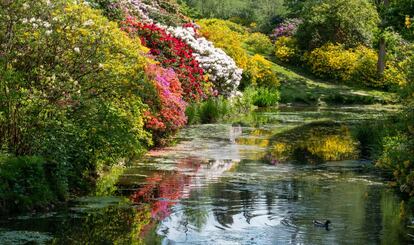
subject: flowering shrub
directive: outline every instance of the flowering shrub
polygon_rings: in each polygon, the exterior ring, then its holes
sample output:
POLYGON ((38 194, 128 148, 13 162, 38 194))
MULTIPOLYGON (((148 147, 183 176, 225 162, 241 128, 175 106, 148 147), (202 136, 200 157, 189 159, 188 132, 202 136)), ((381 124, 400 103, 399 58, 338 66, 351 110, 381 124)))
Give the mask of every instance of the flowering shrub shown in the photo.
POLYGON ((305 56, 305 58, 313 73, 319 76, 337 79, 344 81, 350 80, 356 68, 357 64, 358 58, 355 53, 350 50, 346 50, 342 45, 336 45, 329 43, 319 48, 315 49, 305 56))
POLYGON ((180 39, 176 38, 169 34, 163 29, 153 24, 148 24, 137 22, 134 18, 130 17, 126 21, 122 22, 122 29, 133 35, 136 35, 140 37, 144 45, 150 48, 150 53, 154 56, 156 60, 160 62, 163 67, 172 67, 180 80, 184 93, 184 99, 187 101, 197 101, 207 96, 206 92, 208 85, 204 76, 204 70, 199 65, 193 54, 192 48, 180 39))
POLYGON ((298 51, 297 43, 296 42, 295 38, 291 37, 281 36, 276 40, 275 45, 275 56, 276 56, 278 60, 285 62, 291 62, 296 58, 298 51))
POLYGON ((273 31, 272 35, 271 35, 274 40, 278 40, 281 37, 291 37, 295 35, 297 31, 298 27, 302 22, 302 20, 295 18, 291 19, 287 19, 276 27, 273 31))
POLYGON ((270 54, 274 48, 274 47, 269 37, 261 33, 251 33, 253 34, 249 34, 244 42, 247 46, 248 50, 254 53, 259 53, 265 55, 270 54))
POLYGON ((118 25, 100 15, 100 11, 94 10, 84 4, 72 4, 62 0, 50 1, 0 1, 0 146, 9 153, 17 156, 28 155, 37 155, 46 158, 49 176, 50 186, 54 186, 60 197, 67 195, 68 189, 74 189, 84 185, 86 181, 91 181, 101 167, 117 163, 123 159, 141 154, 151 142, 150 136, 144 128, 143 114, 146 109, 141 100, 141 95, 146 93, 141 89, 147 85, 142 72, 148 61, 145 55, 148 51, 139 41, 131 38, 119 29, 118 25))
POLYGON ((213 42, 215 46, 224 50, 228 55, 234 59, 238 67, 242 68, 244 70, 247 68, 249 57, 247 53, 242 46, 246 31, 241 30, 242 27, 228 21, 221 20, 215 19, 204 19, 197 22, 200 26, 200 30, 201 35, 205 37, 209 40, 213 42))
POLYGON ((153 23, 155 22, 163 24, 176 26, 181 24, 189 19, 180 12, 180 7, 175 1, 169 0, 150 0, 152 1, 144 0, 117 0, 113 1, 109 0, 92 0, 90 1, 105 2, 110 2, 105 9, 111 9, 114 7, 121 10, 126 16, 133 16, 139 19, 140 21, 148 23, 153 23))
POLYGON ((153 80, 157 94, 156 99, 147 97, 145 102, 149 105, 151 110, 146 114, 146 127, 152 131, 156 140, 162 136, 176 131, 185 125, 187 120, 185 114, 186 104, 182 98, 182 92, 181 85, 173 69, 166 69, 156 65, 149 65, 146 70, 146 73, 149 79, 153 80))
POLYGON ((377 84, 376 71, 376 63, 377 57, 375 52, 368 48, 361 46, 354 49, 345 49, 343 45, 336 45, 329 43, 319 48, 315 49, 305 56, 305 58, 313 73, 319 76, 329 78, 337 79, 341 81, 353 81, 362 84, 364 83, 369 86, 380 86, 377 84))
POLYGON ((202 37, 198 37, 196 30, 190 23, 181 27, 177 27, 175 28, 171 27, 167 29, 168 32, 187 43, 194 51, 193 55, 200 65, 208 75, 218 93, 225 96, 229 97, 233 96, 236 92, 242 77, 242 70, 237 67, 233 59, 226 54, 223 50, 214 47, 213 43, 202 37))
POLYGON ((250 59, 248 68, 246 74, 248 77, 251 85, 256 86, 262 87, 277 88, 279 85, 279 81, 276 75, 272 70, 271 66, 272 64, 262 56, 257 54, 250 59))
POLYGON ((238 66, 243 69, 242 87, 246 87, 250 85, 265 86, 273 87, 278 86, 279 82, 271 67, 271 63, 262 56, 260 55, 249 56, 247 52, 243 47, 245 45, 243 41, 249 34, 245 28, 234 23, 228 23, 228 21, 213 19, 207 19, 199 21, 200 27, 200 33, 213 42, 218 47, 224 49, 229 56, 233 58, 238 66))

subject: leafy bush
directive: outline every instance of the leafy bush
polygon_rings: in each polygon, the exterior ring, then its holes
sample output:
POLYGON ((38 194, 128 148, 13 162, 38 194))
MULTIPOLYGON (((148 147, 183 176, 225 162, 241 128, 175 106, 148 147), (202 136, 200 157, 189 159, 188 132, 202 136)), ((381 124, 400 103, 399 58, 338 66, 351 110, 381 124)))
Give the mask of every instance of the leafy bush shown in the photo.
POLYGON ((265 107, 276 106, 278 103, 280 99, 280 94, 278 90, 264 87, 254 88, 254 93, 252 98, 253 100, 253 105, 260 107, 265 107))
POLYGON ((249 34, 244 42, 247 46, 247 49, 251 52, 266 55, 270 54, 274 48, 274 47, 269 37, 261 33, 251 33, 253 34, 249 34))
MULTIPOLYGON (((151 142, 151 137, 144 128, 144 113, 147 109, 140 98, 146 94, 145 88, 153 85, 144 78, 144 68, 149 61, 145 56, 147 49, 143 47, 138 39, 133 39, 119 29, 117 25, 100 15, 100 11, 94 10, 84 4, 74 4, 59 0, 53 1, 17 1, 0 3, 0 45, 2 52, 0 61, 0 143, 2 150, 16 156, 29 155, 41 155, 61 182, 59 189, 63 191, 62 196, 67 196, 67 190, 76 191, 84 190, 96 177, 97 169, 104 165, 111 165, 123 159, 142 154, 151 142)), ((37 174, 35 178, 44 178, 37 174)))
POLYGON ((301 49, 310 50, 320 47, 328 42, 344 44, 347 47, 355 47, 359 45, 371 46, 373 37, 373 30, 375 30, 379 21, 379 17, 374 4, 367 0, 324 0, 320 1, 308 1, 304 3, 300 15, 304 22, 300 24, 296 35, 301 49))
POLYGON ((392 171, 393 176, 396 178, 397 182, 400 187, 401 191, 407 193, 411 196, 414 196, 414 144, 413 140, 406 135, 402 134, 397 136, 392 137, 388 137, 384 139, 383 152, 377 163, 378 166, 392 171))
POLYGON ((288 37, 282 36, 277 39, 275 43, 275 55, 277 59, 283 62, 291 62, 295 60, 297 55, 299 51, 297 45, 296 39, 292 37, 288 37))
POLYGON ((21 157, 15 158, 9 157, 0 161, 0 207, 2 212, 10 210, 15 211, 21 211, 42 206, 51 202, 57 200, 57 195, 53 191, 51 186, 55 183, 49 182, 50 179, 46 170, 46 165, 45 160, 39 157, 21 157))
POLYGON ((383 139, 383 151, 377 163, 378 166, 384 169, 391 171, 401 191, 413 196, 414 194, 414 124, 414 68, 414 56, 412 52, 407 60, 406 69, 406 83, 401 88, 401 96, 404 106, 404 111, 400 114, 398 124, 392 124, 398 129, 399 133, 394 133, 383 139))
POLYGON ((218 122, 228 116, 231 116, 232 105, 228 100, 224 98, 219 96, 220 97, 212 97, 200 103, 196 103, 190 104, 186 111, 188 118, 189 123, 192 124, 202 123, 203 124, 210 123, 214 123, 218 122))
POLYGON ((94 8, 102 10, 102 13, 107 17, 112 20, 121 20, 125 18, 125 14, 123 10, 122 4, 123 2, 119 0, 87 0, 87 1, 93 9, 94 8))

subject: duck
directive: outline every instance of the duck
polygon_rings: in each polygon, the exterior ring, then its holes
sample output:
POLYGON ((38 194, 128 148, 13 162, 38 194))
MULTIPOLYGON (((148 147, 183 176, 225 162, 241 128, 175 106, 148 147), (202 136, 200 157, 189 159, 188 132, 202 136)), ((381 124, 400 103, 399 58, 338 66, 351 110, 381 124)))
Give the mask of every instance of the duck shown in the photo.
POLYGON ((324 228, 327 230, 329 230, 329 226, 331 223, 331 221, 329 220, 327 220, 324 222, 316 220, 313 220, 313 223, 315 227, 319 227, 324 228))

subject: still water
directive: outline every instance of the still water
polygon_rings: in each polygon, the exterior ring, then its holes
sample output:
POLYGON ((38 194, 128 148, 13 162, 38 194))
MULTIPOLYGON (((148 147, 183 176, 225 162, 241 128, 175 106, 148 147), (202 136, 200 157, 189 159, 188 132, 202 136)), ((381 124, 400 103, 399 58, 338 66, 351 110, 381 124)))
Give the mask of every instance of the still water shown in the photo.
POLYGON ((119 179, 114 196, 82 198, 55 212, 6 218, 0 221, 0 244, 265 244, 414 244, 409 234, 413 231, 406 225, 410 210, 386 181, 372 166, 370 162, 362 159, 362 153, 354 132, 355 128, 385 117, 390 112, 369 108, 282 108, 255 112, 230 124, 201 125, 188 127, 177 136, 178 143, 174 146, 150 152, 147 156, 128 167, 119 179), (312 220, 332 221, 329 229, 314 227, 312 220))

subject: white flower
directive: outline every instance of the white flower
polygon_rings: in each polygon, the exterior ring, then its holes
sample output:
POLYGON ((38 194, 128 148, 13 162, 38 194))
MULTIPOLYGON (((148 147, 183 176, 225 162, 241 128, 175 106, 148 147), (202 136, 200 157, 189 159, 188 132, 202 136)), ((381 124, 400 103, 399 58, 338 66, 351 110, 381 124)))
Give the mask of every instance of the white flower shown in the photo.
POLYGON ((223 95, 231 97, 235 94, 242 78, 242 70, 238 68, 234 60, 230 57, 222 50, 214 47, 213 43, 204 38, 200 38, 196 37, 196 34, 192 28, 175 27, 167 27, 159 25, 158 26, 167 30, 167 32, 176 37, 181 39, 186 43, 194 50, 193 55, 200 65, 209 76, 210 81, 212 81, 218 91, 223 95))
POLYGON ((45 28, 49 28, 51 25, 51 24, 45 21, 43 24, 43 25, 45 28))
POLYGON ((51 35, 53 31, 52 30, 48 30, 44 33, 48 36, 51 35))
POLYGON ((104 65, 100 63, 99 63, 98 67, 101 69, 104 68, 104 65))
POLYGON ((76 53, 80 53, 80 48, 76 47, 75 46, 74 50, 76 53))
POLYGON ((83 23, 83 26, 87 27, 85 26, 90 26, 94 25, 94 21, 90 19, 88 20, 83 23))
POLYGON ((28 19, 27 18, 23 18, 21 22, 24 24, 28 23, 28 19))
POLYGON ((22 6, 24 10, 28 9, 30 7, 29 4, 25 3, 22 5, 22 6))

